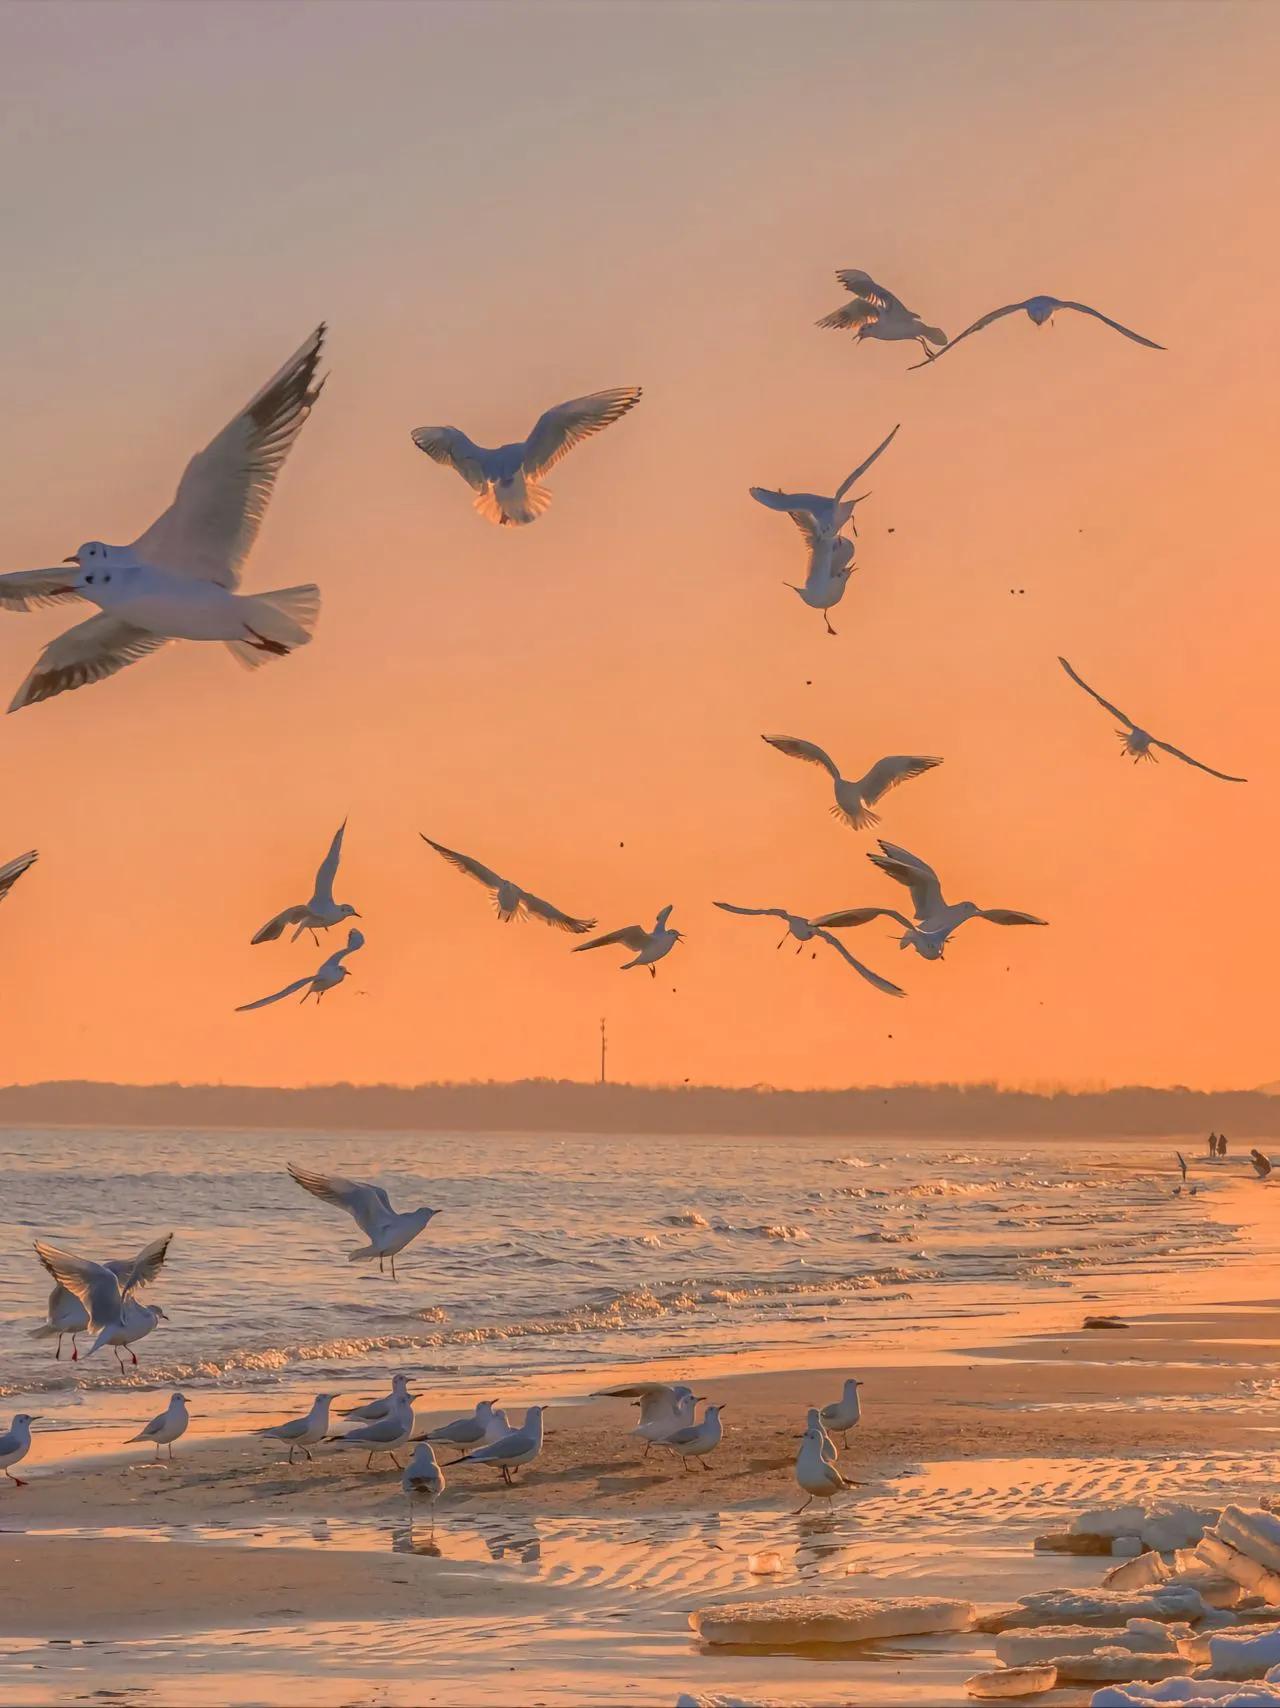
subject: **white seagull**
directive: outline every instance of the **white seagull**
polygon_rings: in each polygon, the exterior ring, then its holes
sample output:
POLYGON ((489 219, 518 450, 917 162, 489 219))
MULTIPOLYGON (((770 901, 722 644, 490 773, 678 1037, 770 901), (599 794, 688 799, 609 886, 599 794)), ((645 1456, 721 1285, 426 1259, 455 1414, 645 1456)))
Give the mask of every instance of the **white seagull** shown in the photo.
MULTIPOLYGON (((135 1290, 153 1281, 164 1263, 172 1233, 147 1244, 133 1260, 122 1260, 109 1265, 93 1262, 39 1241, 35 1242, 36 1255, 58 1285, 79 1300, 89 1318, 87 1325, 97 1336, 86 1357, 105 1345, 112 1345, 122 1369, 124 1364, 119 1349, 148 1334, 165 1315, 159 1306, 143 1306, 131 1297, 135 1290)), ((129 1352, 134 1366, 138 1362, 136 1353, 129 1352)))
POLYGON ((368 1449, 367 1469, 372 1467, 374 1457, 378 1454, 387 1454, 398 1470, 402 1468, 395 1451, 411 1442, 415 1422, 411 1398, 406 1396, 397 1400, 383 1418, 338 1436, 330 1435, 325 1437, 326 1441, 368 1449))
POLYGON ((319 589, 311 584, 250 596, 238 595, 240 569, 254 543, 282 465, 323 386, 314 379, 325 331, 323 323, 246 407, 186 468, 172 504, 144 533, 126 547, 88 541, 60 567, 0 576, 0 607, 18 610, 71 599, 98 605, 99 613, 65 632, 48 645, 9 706, 10 711, 107 677, 173 640, 224 641, 239 661, 251 668, 308 642, 319 610, 319 589))
POLYGON ((793 1515, 801 1514, 814 1499, 832 1500, 836 1495, 853 1486, 846 1481, 833 1460, 827 1458, 823 1447, 832 1445, 820 1427, 807 1429, 802 1439, 795 1466, 795 1478, 806 1499, 793 1515))
MULTIPOLYGON (((477 1447, 496 1436, 492 1435, 494 1421, 498 1414, 495 1401, 484 1400, 477 1403, 472 1414, 431 1428, 415 1439, 431 1444, 463 1449, 477 1447)), ((505 1423, 505 1414, 501 1414, 504 1418, 504 1426, 496 1433, 503 1434, 510 1432, 505 1423)))
POLYGON ((859 464, 841 484, 832 498, 808 492, 789 493, 782 490, 754 486, 749 489, 750 496, 766 507, 784 512, 793 517, 800 513, 810 517, 818 533, 826 539, 833 540, 853 517, 855 505, 859 500, 846 499, 845 494, 871 466, 891 443, 899 429, 899 423, 863 462, 859 464))
POLYGON ((324 1440, 329 1428, 329 1410, 332 1402, 337 1396, 330 1393, 322 1393, 317 1395, 308 1413, 278 1425, 256 1430, 258 1436, 288 1444, 289 1450, 287 1463, 293 1464, 295 1452, 300 1449, 310 1462, 313 1458, 310 1448, 324 1440))
POLYGON ((273 1004, 301 990, 303 1003, 314 993, 318 1003, 325 993, 334 988, 350 975, 350 971, 344 964, 346 957, 362 947, 365 941, 363 933, 354 927, 349 930, 346 944, 327 958, 314 974, 296 980, 275 993, 237 1007, 236 1012, 248 1012, 273 1004))
MULTIPOLYGON (((89 1311, 80 1298, 60 1283, 55 1283, 48 1300, 46 1322, 28 1332, 32 1338, 41 1339, 56 1337, 55 1359, 60 1359, 62 1339, 69 1335, 72 1341, 72 1361, 78 1361, 77 1336, 88 1330, 90 1325, 89 1311)), ((107 1260, 102 1264, 119 1278, 126 1276, 136 1264, 145 1259, 150 1248, 146 1247, 134 1258, 107 1260)))
POLYGON ((546 1405, 528 1407, 522 1425, 495 1440, 461 1457, 453 1463, 472 1463, 495 1466, 500 1469, 504 1482, 512 1485, 514 1471, 536 1459, 542 1451, 544 1434, 543 1421, 546 1405))
POLYGON ((879 815, 870 810, 887 792, 902 783, 918 776, 942 763, 938 757, 895 755, 882 758, 863 776, 857 779, 845 779, 827 753, 815 744, 802 739, 778 735, 764 735, 762 739, 785 755, 823 768, 833 780, 834 804, 829 811, 857 831, 880 823, 879 815))
POLYGON ((14 858, 0 866, 0 900, 4 899, 17 881, 38 859, 38 851, 32 850, 14 858))
POLYGON ((939 328, 926 325, 915 312, 907 308, 898 298, 860 269, 837 270, 836 279, 851 293, 853 300, 819 320, 816 326, 826 329, 853 329, 859 341, 867 338, 889 341, 915 340, 919 342, 928 356, 930 345, 946 346, 946 336, 939 328))
POLYGON ((1084 303, 1057 298, 1049 295, 1037 295, 992 311, 981 317, 954 339, 946 342, 941 350, 933 351, 926 349, 926 361, 912 365, 920 368, 930 365, 968 336, 985 328, 1001 318, 1023 311, 1037 327, 1046 324, 1058 310, 1073 310, 1095 318, 1136 343, 1155 350, 1164 350, 1165 347, 1135 332, 1084 303))
POLYGON ((860 1422, 861 1416, 860 1400, 858 1390, 863 1384, 858 1378, 848 1378, 844 1383, 840 1399, 822 1406, 820 1413, 820 1420, 824 1430, 841 1434, 843 1442, 847 1447, 848 1432, 860 1422))
POLYGON ((349 917, 362 917, 352 904, 335 902, 333 890, 341 854, 346 823, 345 819, 334 835, 327 853, 316 873, 313 894, 307 903, 294 905, 283 910, 266 923, 250 940, 253 945, 278 939, 290 924, 295 927, 290 941, 295 941, 303 932, 309 930, 318 944, 318 931, 328 929, 349 917))
POLYGON ((723 1436, 721 1417, 724 1405, 707 1405, 703 1418, 671 1432, 655 1443, 681 1456, 684 1470, 688 1471, 690 1457, 707 1471, 706 1459, 721 1443, 723 1436))
POLYGON ((578 953, 604 946, 618 944, 632 951, 634 958, 623 963, 621 970, 637 966, 648 966, 652 977, 656 977, 656 962, 669 953, 676 943, 683 940, 683 933, 668 925, 667 921, 673 909, 673 903, 659 911, 652 931, 637 925, 629 926, 593 939, 587 943, 576 946, 573 952, 578 953))
POLYGON ((780 949, 790 936, 798 942, 797 954, 802 953, 805 943, 818 939, 833 947, 851 967, 870 983, 885 994, 901 997, 906 993, 895 984, 877 974, 855 958, 827 927, 832 920, 839 920, 843 915, 829 915, 811 920, 780 908, 752 908, 718 901, 713 904, 718 908, 731 913, 749 916, 773 917, 785 921, 787 929, 778 945, 780 949))
POLYGON ((390 1259, 392 1280, 396 1279, 394 1258, 423 1231, 438 1211, 426 1205, 405 1213, 395 1211, 384 1188, 338 1176, 325 1176, 290 1164, 287 1169, 296 1183, 315 1196, 347 1212, 370 1242, 348 1253, 349 1263, 378 1257, 380 1272, 385 1272, 385 1261, 390 1259))
POLYGON ((456 869, 479 882, 492 893, 498 918, 503 924, 529 915, 562 931, 582 935, 595 928, 596 920, 571 917, 542 899, 521 888, 511 880, 500 876, 477 860, 452 850, 419 832, 422 839, 456 869))
POLYGON ((821 1456, 829 1464, 835 1464, 838 1456, 835 1444, 826 1432, 820 1408, 810 1407, 807 1412, 806 1421, 806 1431, 818 1431, 821 1436, 821 1456))
POLYGON ((795 592, 808 607, 822 613, 826 631, 831 636, 838 635, 826 613, 842 600, 855 566, 853 562, 855 548, 852 541, 842 535, 831 541, 823 541, 807 513, 797 512, 793 517, 804 534, 809 553, 805 579, 802 584, 782 583, 795 592))
POLYGON ((9 1467, 24 1460, 30 1450, 32 1422, 40 1420, 39 1415, 20 1413, 14 1416, 9 1430, 0 1435, 0 1466, 8 1480, 20 1488, 26 1486, 26 1480, 12 1475, 9 1467))
POLYGON ((634 1401, 639 1410, 639 1421, 629 1434, 645 1443, 644 1458, 648 1456, 654 1445, 659 1444, 674 1431, 686 1427, 694 1421, 696 1403, 706 1396, 697 1396, 686 1385, 678 1384, 664 1390, 662 1386, 634 1401))
POLYGON ((149 1441, 155 1445, 158 1461, 161 1447, 167 1445, 169 1462, 173 1460, 173 1443, 186 1432, 190 1420, 185 1396, 176 1391, 171 1397, 165 1411, 157 1415, 134 1437, 128 1438, 128 1442, 149 1441))
POLYGON ((523 525, 535 521, 551 503, 551 493, 539 482, 576 444, 613 423, 634 406, 642 395, 640 387, 618 387, 574 399, 545 411, 526 440, 491 449, 476 444, 460 429, 449 426, 425 426, 412 431, 413 442, 435 461, 455 470, 475 491, 474 509, 497 525, 523 525))
POLYGON ((388 1395, 355 1407, 343 1409, 341 1415, 359 1422, 378 1421, 383 1419, 404 1402, 413 1398, 408 1391, 409 1377, 398 1372, 392 1379, 392 1386, 388 1395))
POLYGON ((402 1488, 408 1501, 410 1526, 412 1526, 415 1500, 426 1499, 430 1504, 432 1527, 434 1532, 435 1504, 446 1488, 446 1479, 429 1443, 423 1439, 416 1446, 402 1477, 402 1488))
POLYGON ((905 849, 881 840, 879 854, 868 854, 869 861, 910 890, 915 918, 913 923, 894 909, 859 908, 829 918, 833 926, 848 927, 865 924, 875 917, 890 917, 905 928, 899 948, 912 947, 926 959, 942 960, 948 938, 967 920, 978 918, 1003 926, 1046 925, 1046 921, 1024 912, 998 908, 982 908, 972 901, 949 904, 944 900, 936 872, 927 863, 905 849))
POLYGON ((1151 749, 1156 748, 1221 780, 1244 784, 1248 779, 1224 773, 1209 766, 1171 745, 1153 736, 1093 689, 1079 676, 1066 659, 1060 656, 1059 662, 1069 677, 1107 711, 1126 727, 1116 732, 1121 739, 1123 751, 1137 763, 1144 760, 1154 762, 1156 757, 1151 749))

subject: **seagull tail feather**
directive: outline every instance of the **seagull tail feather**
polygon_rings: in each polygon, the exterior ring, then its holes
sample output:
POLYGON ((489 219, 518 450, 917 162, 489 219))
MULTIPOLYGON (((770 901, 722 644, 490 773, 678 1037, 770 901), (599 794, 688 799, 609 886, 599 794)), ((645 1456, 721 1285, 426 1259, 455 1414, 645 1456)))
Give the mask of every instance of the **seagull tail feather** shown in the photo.
POLYGON ((518 499, 509 494, 503 502, 499 500, 492 486, 487 486, 474 499, 473 506, 482 516, 500 526, 522 526, 533 522, 550 506, 552 495, 548 489, 534 481, 526 481, 522 496, 518 499))
POLYGON ((245 597, 240 601, 246 628, 252 633, 249 638, 227 642, 228 647, 239 662, 254 669, 272 657, 283 656, 310 641, 320 609, 320 591, 313 583, 245 597))
POLYGON ((830 809, 832 815, 857 830, 870 828, 881 823, 879 815, 864 805, 852 811, 847 810, 834 804, 830 809))

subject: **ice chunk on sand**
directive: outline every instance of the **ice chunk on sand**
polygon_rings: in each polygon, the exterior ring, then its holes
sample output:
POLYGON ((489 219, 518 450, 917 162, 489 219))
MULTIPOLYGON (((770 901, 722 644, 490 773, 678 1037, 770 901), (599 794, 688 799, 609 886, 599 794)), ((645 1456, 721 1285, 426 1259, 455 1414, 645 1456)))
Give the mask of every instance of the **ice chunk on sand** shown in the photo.
MULTIPOLYGON (((1138 1536, 1145 1547, 1159 1551, 1169 1551, 1194 1544, 1209 1526, 1218 1521, 1219 1511, 1168 1501, 1158 1501, 1146 1505, 1132 1504, 1089 1510, 1078 1515, 1071 1525, 1071 1533, 1077 1537, 1094 1536, 1117 1539, 1138 1536)), ((1112 1552, 1120 1552, 1113 1544, 1112 1552)))
POLYGON ((1088 1510, 1076 1516, 1071 1525, 1071 1533, 1078 1535, 1093 1535, 1110 1538, 1128 1534, 1139 1533, 1146 1516, 1146 1507, 1135 1504, 1088 1510))
POLYGON ((719 1693, 697 1693, 683 1692, 677 1697, 674 1708, 788 1708, 776 1699, 746 1698, 719 1693))
POLYGON ((1160 1554, 1153 1551, 1148 1551, 1132 1559, 1125 1560, 1109 1569, 1100 1581, 1103 1588, 1118 1590, 1140 1589, 1153 1584, 1166 1581, 1171 1575, 1168 1567, 1160 1554))
POLYGON ((1272 1571, 1280 1574, 1280 1517, 1264 1510, 1230 1505, 1223 1510, 1214 1533, 1217 1538, 1272 1571))
POLYGON ((1091 1698, 1091 1708, 1150 1708, 1163 1704, 1177 1704, 1179 1708, 1267 1708, 1273 1704, 1280 1704, 1280 1687, 1263 1683, 1243 1685, 1236 1682, 1193 1679, 1173 1679, 1157 1684, 1116 1686, 1096 1691, 1091 1698))
POLYGON ((1123 1647, 1102 1647, 1092 1654, 1062 1657, 1055 1663, 1060 1682, 1155 1681, 1188 1675, 1192 1664, 1177 1652, 1170 1654, 1139 1653, 1123 1647))
POLYGON ((993 1646, 998 1659, 1009 1666, 1079 1655, 1089 1655, 1104 1647, 1122 1648, 1131 1652, 1170 1655, 1186 1653, 1178 1645, 1193 1636, 1192 1626, 1184 1622, 1167 1624, 1148 1619, 1135 1619, 1121 1627, 1101 1627, 1082 1625, 1009 1631, 996 1637, 993 1646))
POLYGON ((1164 1622, 1201 1619, 1209 1610, 1196 1589, 1176 1584, 1159 1584, 1146 1589, 1128 1590, 1101 1589, 1090 1591, 1054 1590, 1021 1597, 1017 1606, 983 1620, 978 1628, 995 1631, 1048 1624, 1118 1625, 1131 1619, 1152 1619, 1164 1622))
POLYGON ((970 1696, 983 1700, 1025 1698, 1054 1689, 1057 1681, 1057 1669, 1050 1664, 1024 1667, 1001 1668, 976 1674, 965 1680, 965 1689, 970 1696))
POLYGON ((1280 1574, 1270 1569, 1239 1549, 1216 1532, 1209 1532, 1197 1546, 1196 1553, 1205 1565, 1218 1571, 1250 1591, 1262 1595, 1268 1605, 1280 1605, 1280 1574))
POLYGON ((788 1647, 811 1644, 860 1642, 883 1638, 962 1630, 970 1627, 976 1610, 969 1601, 934 1597, 874 1599, 827 1595, 799 1596, 707 1606, 689 1615, 689 1624, 704 1643, 788 1647))
POLYGON ((1256 1627, 1242 1626, 1230 1631, 1214 1633, 1205 1640, 1207 1668, 1207 1675, 1230 1680, 1260 1678, 1271 1668, 1280 1665, 1280 1631, 1273 1627, 1256 1627))

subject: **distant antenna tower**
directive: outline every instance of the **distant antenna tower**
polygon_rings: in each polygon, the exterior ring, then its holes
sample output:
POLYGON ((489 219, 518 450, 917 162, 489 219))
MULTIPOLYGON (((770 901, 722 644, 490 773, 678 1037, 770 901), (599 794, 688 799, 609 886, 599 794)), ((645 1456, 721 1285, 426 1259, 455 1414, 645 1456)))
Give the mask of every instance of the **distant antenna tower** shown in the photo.
POLYGON ((606 1020, 603 1016, 600 1021, 600 1085, 607 1084, 606 1066, 607 1050, 607 1043, 606 1020))

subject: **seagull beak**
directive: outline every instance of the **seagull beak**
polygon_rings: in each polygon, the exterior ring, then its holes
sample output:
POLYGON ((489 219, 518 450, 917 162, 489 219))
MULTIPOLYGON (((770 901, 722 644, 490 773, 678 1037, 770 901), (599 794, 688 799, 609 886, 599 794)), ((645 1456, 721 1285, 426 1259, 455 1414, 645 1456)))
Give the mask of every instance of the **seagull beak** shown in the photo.
POLYGON ((77 552, 61 560, 65 564, 73 564, 78 567, 80 563, 80 558, 77 552))

